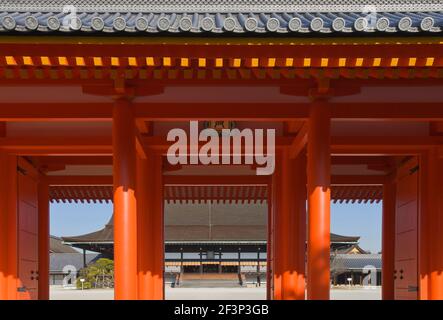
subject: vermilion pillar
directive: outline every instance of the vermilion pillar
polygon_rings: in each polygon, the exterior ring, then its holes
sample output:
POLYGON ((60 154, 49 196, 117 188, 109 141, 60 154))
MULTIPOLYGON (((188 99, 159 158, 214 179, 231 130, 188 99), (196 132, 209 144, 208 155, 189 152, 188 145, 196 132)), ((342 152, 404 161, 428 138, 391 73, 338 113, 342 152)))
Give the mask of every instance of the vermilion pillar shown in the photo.
POLYGON ((115 299, 137 299, 137 228, 136 209, 135 186, 136 155, 135 136, 135 124, 133 108, 127 99, 119 99, 115 101, 113 109, 113 167, 114 189, 114 252, 115 274, 115 299))
POLYGON ((291 263, 294 276, 296 282, 293 294, 293 298, 299 300, 305 300, 305 276, 306 254, 306 202, 307 198, 306 179, 306 158, 305 154, 300 154, 293 162, 293 172, 294 190, 290 193, 294 199, 295 213, 291 218, 290 224, 295 231, 290 231, 290 242, 291 244, 290 251, 294 253, 291 263))
POLYGON ((273 263, 273 300, 283 300, 283 274, 287 264, 288 245, 285 241, 287 238, 287 230, 285 226, 289 212, 287 197, 287 186, 285 185, 289 179, 288 174, 288 161, 285 161, 286 155, 287 154, 280 150, 276 152, 276 162, 275 171, 273 177, 273 185, 272 189, 273 195, 272 215, 273 219, 273 263))
POLYGON ((273 224, 272 198, 273 200, 272 191, 272 183, 268 183, 268 192, 267 203, 268 209, 267 232, 267 255, 266 278, 266 296, 267 300, 271 300, 273 297, 273 253, 273 228, 274 222, 273 224))
POLYGON ((310 113, 308 135, 307 158, 308 214, 308 240, 307 269, 307 295, 308 299, 320 299, 325 300, 329 299, 330 283, 330 111, 326 100, 318 99, 312 103, 310 113))
POLYGON ((49 300, 49 259, 50 241, 49 239, 50 229, 49 212, 50 214, 49 203, 49 186, 44 176, 41 176, 39 181, 38 188, 38 258, 38 300, 49 300))
POLYGON ((17 157, 0 153, 0 300, 12 300, 17 299, 18 258, 17 227, 17 157))
POLYGON ((396 201, 396 186, 395 181, 387 181, 383 187, 383 206, 382 229, 382 300, 394 300, 394 280, 395 258, 395 223, 396 201))
POLYGON ((159 300, 164 299, 164 249, 163 220, 163 204, 162 181, 162 160, 160 155, 150 155, 145 159, 137 158, 137 174, 138 240, 138 298, 144 300, 159 300))
POLYGON ((433 149, 428 156, 428 183, 427 194, 422 194, 427 197, 428 203, 427 208, 427 212, 420 212, 426 215, 424 222, 428 225, 428 233, 426 238, 425 235, 419 237, 424 241, 428 241, 428 268, 427 272, 429 280, 428 283, 428 300, 443 300, 443 204, 442 199, 443 189, 442 185, 443 173, 443 160, 437 149, 433 149))
POLYGON ((274 221, 275 225, 274 240, 273 244, 275 249, 274 258, 274 293, 273 298, 286 300, 305 299, 305 286, 304 271, 305 267, 306 217, 306 195, 305 164, 304 157, 300 157, 294 160, 290 159, 289 154, 289 150, 283 149, 278 152, 276 170, 274 177, 274 221))

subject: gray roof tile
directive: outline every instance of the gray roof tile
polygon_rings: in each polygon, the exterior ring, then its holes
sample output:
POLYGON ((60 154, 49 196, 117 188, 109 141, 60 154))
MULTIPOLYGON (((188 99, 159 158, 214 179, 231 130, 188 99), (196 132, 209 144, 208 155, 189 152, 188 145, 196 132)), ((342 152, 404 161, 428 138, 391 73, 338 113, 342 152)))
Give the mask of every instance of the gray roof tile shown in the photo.
POLYGON ((153 33, 164 32, 175 33, 179 32, 202 33, 322 33, 376 32, 385 33, 399 32, 404 33, 429 32, 441 32, 443 25, 443 3, 439 0, 277 0, 119 0, 3 0, 0 4, 0 32, 54 32, 58 31, 73 32, 91 32, 122 33, 126 32, 153 33))

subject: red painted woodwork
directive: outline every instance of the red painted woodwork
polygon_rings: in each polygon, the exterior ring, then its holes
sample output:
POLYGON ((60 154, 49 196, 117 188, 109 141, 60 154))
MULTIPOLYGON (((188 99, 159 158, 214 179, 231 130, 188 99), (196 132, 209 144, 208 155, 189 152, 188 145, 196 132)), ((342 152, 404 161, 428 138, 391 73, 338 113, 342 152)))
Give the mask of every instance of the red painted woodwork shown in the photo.
POLYGON ((274 194, 272 181, 268 186, 269 192, 268 191, 267 204, 268 213, 267 222, 267 254, 266 261, 267 259, 266 278, 266 300, 272 300, 274 295, 273 290, 273 274, 274 270, 273 255, 274 248, 273 247, 274 222, 273 215, 273 201, 272 195, 274 194))
POLYGON ((17 157, 0 153, 0 301, 5 299, 12 300, 17 299, 17 279, 18 278, 17 267, 18 248, 17 235, 17 157))
POLYGON ((320 99, 313 102, 309 121, 307 155, 308 227, 307 246, 307 297, 311 300, 328 300, 330 296, 330 199, 330 172, 331 168, 330 133, 330 112, 328 104, 325 100, 320 99))
POLYGON ((135 134, 135 122, 131 105, 126 99, 120 99, 115 102, 113 113, 113 153, 114 159, 113 164, 114 192, 114 251, 115 273, 115 289, 114 294, 116 300, 129 300, 137 298, 137 230, 135 185, 136 171, 135 173, 136 159, 135 134))
POLYGON ((164 240, 163 203, 162 180, 162 160, 160 156, 156 155, 148 155, 146 159, 137 158, 137 187, 136 191, 137 201, 138 246, 138 299, 143 300, 160 300, 164 299, 164 240))
POLYGON ((44 176, 39 175, 38 190, 38 264, 38 288, 39 286, 38 295, 38 300, 49 300, 49 284, 50 262, 49 251, 50 253, 50 211, 49 190, 49 186, 44 176))
POLYGON ((395 267, 395 249, 396 227, 395 223, 396 209, 396 186, 395 181, 387 181, 383 188, 383 201, 382 234, 382 300, 393 300, 395 297, 394 273, 395 267))
POLYGON ((38 299, 39 281, 39 275, 38 224, 38 175, 36 170, 28 163, 19 157, 18 164, 18 206, 18 268, 17 299, 30 299, 34 300, 38 299))
POLYGON ((395 264, 394 275, 395 299, 400 300, 414 300, 418 298, 418 245, 418 173, 419 169, 418 164, 418 159, 414 157, 402 165, 397 172, 397 192, 395 222, 395 264))

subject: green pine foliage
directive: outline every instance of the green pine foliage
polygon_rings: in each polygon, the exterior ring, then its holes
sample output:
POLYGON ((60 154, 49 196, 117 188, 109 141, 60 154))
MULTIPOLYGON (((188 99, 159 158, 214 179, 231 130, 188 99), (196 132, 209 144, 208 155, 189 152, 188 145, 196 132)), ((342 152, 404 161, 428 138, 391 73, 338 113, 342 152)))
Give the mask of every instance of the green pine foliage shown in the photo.
POLYGON ((90 264, 87 268, 81 269, 76 285, 78 289, 82 289, 82 284, 81 279, 84 279, 83 285, 83 289, 104 288, 113 288, 114 284, 114 261, 110 259, 100 258, 92 264, 90 264))

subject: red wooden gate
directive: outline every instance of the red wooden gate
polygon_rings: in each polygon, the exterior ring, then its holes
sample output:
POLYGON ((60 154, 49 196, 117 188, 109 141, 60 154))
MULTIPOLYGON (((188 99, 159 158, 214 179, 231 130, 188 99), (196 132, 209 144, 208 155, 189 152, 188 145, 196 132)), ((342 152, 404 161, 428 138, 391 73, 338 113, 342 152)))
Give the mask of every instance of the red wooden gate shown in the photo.
POLYGON ((413 158, 402 165, 397 172, 397 190, 396 213, 395 222, 396 220, 395 243, 395 268, 394 272, 395 290, 395 299, 407 300, 413 300, 418 298, 418 235, 418 170, 419 170, 417 158, 413 158))
POLYGON ((18 164, 18 186, 17 184, 18 192, 17 204, 18 212, 18 259, 18 299, 38 299, 38 188, 38 175, 36 170, 28 163, 24 159, 19 159, 18 164))

